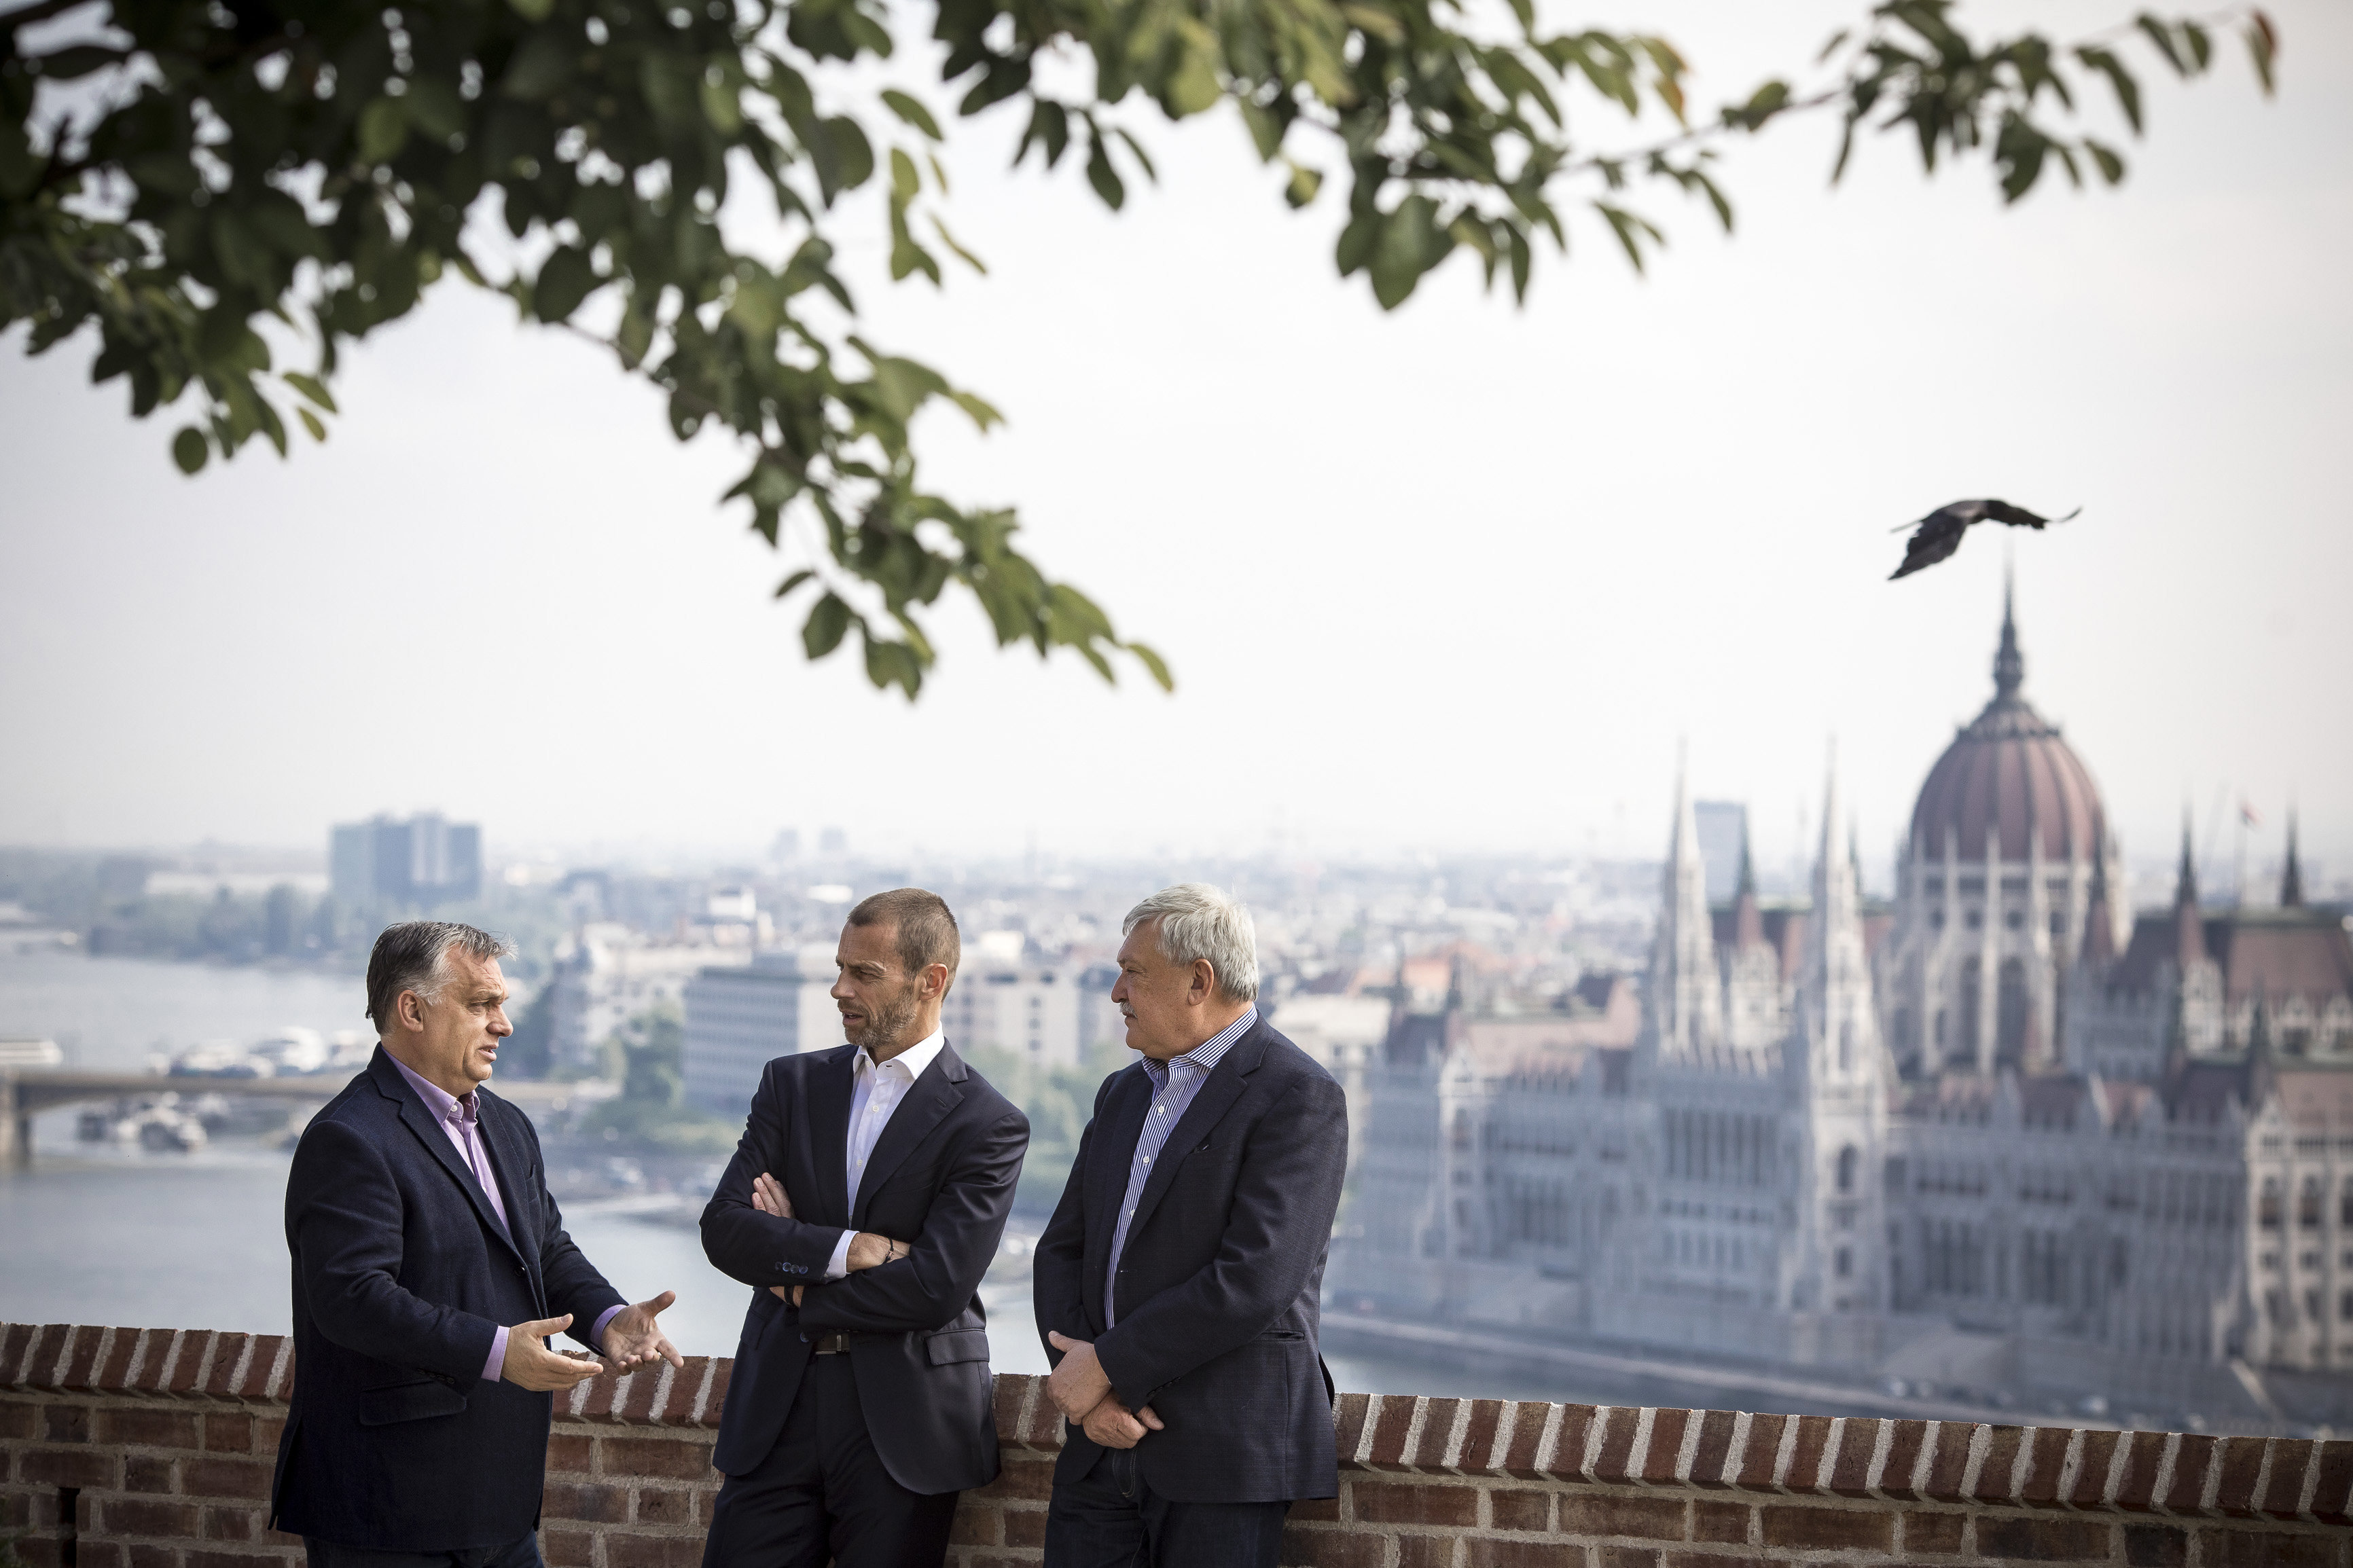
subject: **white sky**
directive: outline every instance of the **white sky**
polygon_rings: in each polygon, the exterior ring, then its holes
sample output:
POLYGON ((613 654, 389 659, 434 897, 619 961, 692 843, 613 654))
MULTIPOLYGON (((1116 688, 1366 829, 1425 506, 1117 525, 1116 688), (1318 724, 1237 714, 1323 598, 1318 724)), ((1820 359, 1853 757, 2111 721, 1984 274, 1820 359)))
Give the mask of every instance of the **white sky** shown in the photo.
MULTIPOLYGON (((329 821, 433 807, 483 822, 495 846, 749 852, 783 826, 845 826, 856 845, 980 851, 1249 850, 1271 838, 1327 856, 1415 847, 1653 852, 1663 843, 1677 740, 1688 736, 1694 793, 1751 801, 1762 854, 1784 864, 1833 731, 1868 856, 1883 857, 1938 749, 1989 695, 2004 541, 1979 530, 1954 562, 1895 584, 1894 525, 1956 497, 1992 494, 2081 521, 2016 542, 2029 696, 2067 727, 2135 857, 2168 852, 2185 798, 2248 797, 2275 824, 2292 796, 2316 857, 2353 858, 2348 416, 2353 410, 2353 16, 2318 2, 2282 5, 2281 97, 2263 101, 2235 41, 2207 83, 2150 86, 2151 132, 2121 194, 2046 187, 2005 212, 1981 164, 1922 179, 1905 144, 1871 141, 1842 191, 1826 189, 1833 124, 1788 124, 1725 161, 1741 226, 1725 240, 1699 207, 1651 198, 1675 243, 1646 280, 1589 225, 1518 310, 1460 255, 1395 316, 1331 269, 1340 181, 1306 216, 1290 215, 1229 114, 1176 128, 1130 107, 1163 175, 1114 218, 1064 169, 1008 175, 1009 113, 958 143, 952 221, 992 274, 951 273, 945 294, 880 282, 879 215, 856 215, 869 335, 983 392, 1012 422, 983 441, 950 415, 927 428, 934 482, 967 500, 1018 503, 1033 552, 1170 658, 1178 695, 991 647, 976 613, 937 617, 944 659, 916 707, 871 690, 850 659, 804 665, 796 611, 768 601, 783 566, 716 501, 740 458, 718 439, 679 447, 652 397, 598 354, 456 284, 350 356, 333 439, 282 463, 262 447, 190 482, 169 464, 170 419, 131 422, 121 386, 87 387, 88 349, 1 353, 0 842, 319 844, 329 821)), ((1646 16, 1694 59, 1703 111, 1810 54, 1854 5, 1670 5, 1646 16)), ((2042 8, 2063 37, 2126 14, 2081 2, 2042 8)))

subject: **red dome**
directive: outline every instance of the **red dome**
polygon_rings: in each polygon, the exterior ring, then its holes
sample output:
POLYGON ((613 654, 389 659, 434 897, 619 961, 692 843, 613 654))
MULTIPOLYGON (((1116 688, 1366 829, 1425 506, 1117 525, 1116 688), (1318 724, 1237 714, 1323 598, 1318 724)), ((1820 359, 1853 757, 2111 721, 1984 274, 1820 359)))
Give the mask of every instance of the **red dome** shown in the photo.
POLYGON ((2001 644, 1996 663, 1997 696, 1974 721, 1963 729, 1933 767, 1919 795, 1911 823, 1911 851, 1921 859, 1941 859, 1951 833, 1958 859, 1980 862, 1986 858, 1989 830, 1999 833, 1998 858, 2007 863, 2028 860, 2030 830, 2039 832, 2042 858, 2055 861, 2094 858, 2105 837, 2105 811, 2098 790, 2088 771, 2053 726, 2019 695, 2024 672, 2012 621, 2006 608, 2001 644))

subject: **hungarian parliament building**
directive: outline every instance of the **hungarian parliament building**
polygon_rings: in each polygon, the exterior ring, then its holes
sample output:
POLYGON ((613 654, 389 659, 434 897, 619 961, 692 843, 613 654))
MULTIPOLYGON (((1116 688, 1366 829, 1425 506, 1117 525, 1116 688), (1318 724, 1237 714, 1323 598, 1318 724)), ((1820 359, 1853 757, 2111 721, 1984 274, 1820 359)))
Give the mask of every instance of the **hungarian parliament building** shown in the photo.
POLYGON ((2203 907, 2187 836, 2169 906, 2131 910, 2117 847, 2090 771, 2023 696, 2023 659, 2006 609, 1989 702, 1928 771, 1898 860, 1893 911, 1866 910, 1833 771, 1809 902, 1761 903, 1744 856, 1734 900, 1711 906, 1693 807, 1679 783, 1659 922, 1640 1002, 1590 984, 1556 1006, 1514 1008, 1459 958, 1442 1005, 1401 983, 1385 1041, 1342 1062, 1359 1128, 1359 1155, 1326 1286, 1333 1309, 1535 1343, 1597 1345, 1716 1368, 1791 1368, 1951 1395, 2093 1402, 2171 1417, 2277 1426, 2353 1423, 2353 948, 2339 913, 2306 906, 2293 836, 2276 904, 2203 907))

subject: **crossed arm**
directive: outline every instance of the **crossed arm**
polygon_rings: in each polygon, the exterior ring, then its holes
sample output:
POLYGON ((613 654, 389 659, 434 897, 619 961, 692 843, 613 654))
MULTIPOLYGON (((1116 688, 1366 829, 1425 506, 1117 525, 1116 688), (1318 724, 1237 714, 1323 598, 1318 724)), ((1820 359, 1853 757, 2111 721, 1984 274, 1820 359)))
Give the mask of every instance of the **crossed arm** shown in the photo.
MULTIPOLYGON (((845 1258, 846 1269, 854 1273, 906 1257, 912 1249, 910 1244, 871 1233, 859 1232, 852 1238, 845 1258)), ((753 1205, 759 1213, 780 1218, 796 1218, 787 1193, 771 1173, 762 1172, 753 1180, 753 1205)), ((807 1286, 768 1286, 771 1294, 797 1308, 801 1305, 807 1286)))

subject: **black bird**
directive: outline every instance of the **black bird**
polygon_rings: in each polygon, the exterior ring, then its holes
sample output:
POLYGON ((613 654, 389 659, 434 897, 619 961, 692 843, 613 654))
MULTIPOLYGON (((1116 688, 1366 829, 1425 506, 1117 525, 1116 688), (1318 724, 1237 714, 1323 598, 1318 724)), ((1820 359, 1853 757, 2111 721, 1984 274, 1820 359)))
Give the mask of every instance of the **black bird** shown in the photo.
POLYGON ((1900 525, 1894 531, 1913 529, 1904 561, 1889 580, 1900 578, 1947 559, 1957 552, 1968 527, 1989 519, 2007 525, 2043 529, 2048 523, 2067 521, 2081 512, 2080 507, 2063 517, 2052 520, 1999 499, 1963 500, 1947 504, 1912 524, 1900 525))

